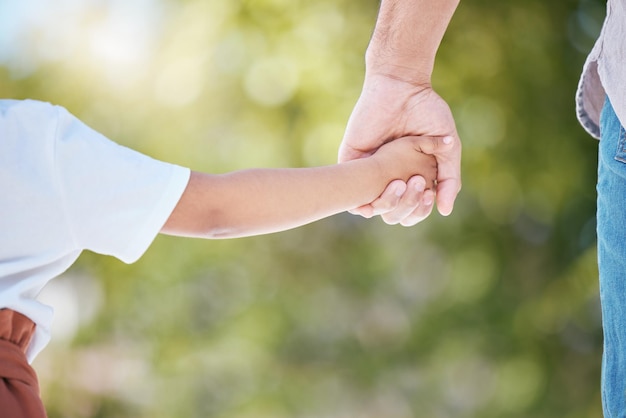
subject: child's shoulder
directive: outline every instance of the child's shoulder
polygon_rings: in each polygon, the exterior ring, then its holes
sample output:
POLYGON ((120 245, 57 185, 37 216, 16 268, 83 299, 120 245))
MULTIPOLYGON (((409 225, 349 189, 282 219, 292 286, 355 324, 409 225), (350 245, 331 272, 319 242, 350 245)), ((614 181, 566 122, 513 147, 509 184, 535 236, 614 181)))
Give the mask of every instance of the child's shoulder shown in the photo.
POLYGON ((49 113, 51 114, 56 112, 58 107, 47 102, 30 99, 25 99, 21 100, 17 99, 0 99, 0 114, 5 115, 15 113, 32 112, 49 113))
POLYGON ((9 99, 0 99, 0 130, 5 131, 10 128, 14 133, 20 132, 24 133, 28 132, 54 130, 60 120, 67 111, 61 107, 50 103, 37 100, 27 99, 23 100, 9 99))
POLYGON ((0 142, 3 152, 8 152, 7 149, 42 149, 42 143, 52 144, 56 142, 56 136, 60 122, 64 116, 63 108, 39 100, 24 100, 0 99, 0 142))

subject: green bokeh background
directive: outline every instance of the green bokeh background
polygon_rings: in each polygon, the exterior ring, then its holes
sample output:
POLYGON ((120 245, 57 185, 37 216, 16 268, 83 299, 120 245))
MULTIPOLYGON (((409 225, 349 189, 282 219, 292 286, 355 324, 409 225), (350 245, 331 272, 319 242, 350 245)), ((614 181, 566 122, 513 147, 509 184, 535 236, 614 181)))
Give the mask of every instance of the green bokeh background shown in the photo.
MULTIPOLYGON (((96 417, 343 418, 474 417, 601 418, 599 383, 602 342, 595 257, 595 199, 596 143, 577 125, 573 97, 584 59, 600 29, 606 3, 600 0, 511 0, 505 1, 463 0, 441 46, 432 83, 452 108, 463 143, 463 188, 451 217, 432 216, 417 227, 405 228, 343 214, 285 233, 236 240, 206 241, 160 236, 141 260, 130 266, 111 258, 85 253, 73 268, 46 288, 41 298, 57 308, 53 341, 35 362, 50 418, 96 417)), ((262 0, 0 1, 0 96, 14 98, 32 98, 58 103, 113 140, 153 156, 201 171, 220 172, 249 168, 332 164, 347 120, 359 94, 364 74, 364 52, 376 18, 377 0, 262 0)))

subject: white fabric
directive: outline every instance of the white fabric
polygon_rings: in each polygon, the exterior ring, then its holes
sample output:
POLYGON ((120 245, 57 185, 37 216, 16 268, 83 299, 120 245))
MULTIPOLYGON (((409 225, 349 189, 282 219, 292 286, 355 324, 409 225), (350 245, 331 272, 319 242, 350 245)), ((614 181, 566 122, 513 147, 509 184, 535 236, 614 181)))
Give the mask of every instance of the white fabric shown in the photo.
POLYGON ((622 125, 626 125, 626 0, 608 0, 607 7, 607 13, 601 33, 584 65, 576 97, 577 116, 585 129, 596 138, 600 137, 599 124, 600 113, 607 94, 615 111, 622 125))
POLYGON ((35 335, 27 353, 30 362, 49 341, 53 309, 38 302, 36 298, 46 283, 66 270, 85 249, 115 257, 127 263, 135 262, 147 249, 173 210, 188 183, 190 173, 188 169, 158 161, 116 144, 88 127, 61 107, 35 101, 0 100, 0 308, 10 308, 27 316, 37 324, 35 335))

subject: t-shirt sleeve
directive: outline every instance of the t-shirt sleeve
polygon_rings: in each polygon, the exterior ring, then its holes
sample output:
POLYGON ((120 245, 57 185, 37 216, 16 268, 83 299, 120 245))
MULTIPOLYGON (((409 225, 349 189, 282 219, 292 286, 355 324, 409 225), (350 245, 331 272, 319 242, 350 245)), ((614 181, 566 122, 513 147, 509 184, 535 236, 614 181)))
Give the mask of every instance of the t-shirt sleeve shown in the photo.
POLYGON ((187 186, 190 174, 189 169, 156 160, 145 155, 117 144, 90 128, 64 109, 57 108, 59 113, 55 149, 55 168, 63 195, 63 202, 75 242, 79 248, 113 256, 127 263, 133 263, 145 252, 169 217, 187 186))

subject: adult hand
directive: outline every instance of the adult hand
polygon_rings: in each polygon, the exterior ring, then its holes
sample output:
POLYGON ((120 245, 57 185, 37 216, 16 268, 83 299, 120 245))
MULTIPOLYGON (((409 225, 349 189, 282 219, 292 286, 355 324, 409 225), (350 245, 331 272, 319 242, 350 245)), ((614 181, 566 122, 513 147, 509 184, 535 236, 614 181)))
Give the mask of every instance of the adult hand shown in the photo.
POLYGON ((397 138, 410 135, 418 136, 422 135, 451 137, 454 146, 433 153, 437 161, 438 169, 436 190, 425 189, 426 185, 424 179, 420 176, 412 177, 407 183, 397 180, 389 184, 381 196, 371 204, 355 209, 351 212, 367 217, 380 215, 386 223, 412 226, 429 216, 436 200, 438 211, 445 216, 449 215, 452 211, 456 197, 461 187, 460 171, 461 145, 449 106, 432 88, 430 84, 419 84, 401 80, 385 74, 367 75, 363 90, 350 118, 339 152, 339 162, 370 156, 381 145, 397 138))

